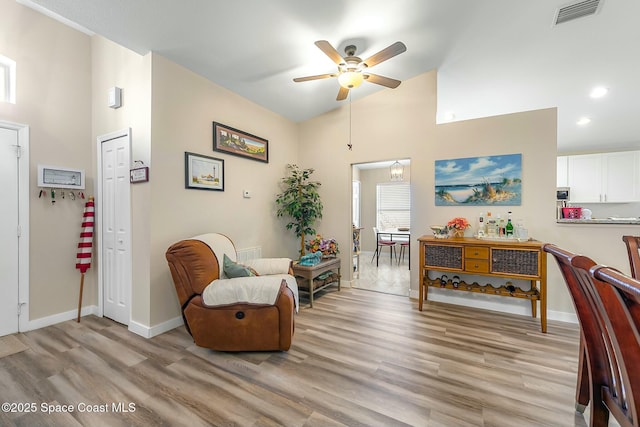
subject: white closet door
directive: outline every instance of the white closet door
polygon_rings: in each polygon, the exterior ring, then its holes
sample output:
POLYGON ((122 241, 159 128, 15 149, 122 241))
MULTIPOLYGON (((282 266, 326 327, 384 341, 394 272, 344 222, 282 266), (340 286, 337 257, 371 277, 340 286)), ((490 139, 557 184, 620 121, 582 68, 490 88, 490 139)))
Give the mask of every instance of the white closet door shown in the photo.
POLYGON ((102 150, 102 199, 98 208, 101 213, 102 253, 103 315, 128 326, 130 320, 131 284, 132 271, 131 260, 130 195, 129 181, 130 159, 130 138, 128 133, 102 142, 101 146, 102 150))

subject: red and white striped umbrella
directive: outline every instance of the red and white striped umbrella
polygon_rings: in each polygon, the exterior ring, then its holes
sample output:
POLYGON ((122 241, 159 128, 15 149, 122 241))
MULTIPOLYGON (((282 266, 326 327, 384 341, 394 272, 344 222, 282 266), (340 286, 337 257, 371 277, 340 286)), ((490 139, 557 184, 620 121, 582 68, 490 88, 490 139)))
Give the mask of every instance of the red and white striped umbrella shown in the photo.
POLYGON ((90 268, 92 251, 94 224, 94 217, 95 213, 93 197, 89 197, 89 201, 85 205, 85 209, 83 215, 82 230, 80 234, 80 241, 78 244, 78 249, 76 263, 76 268, 80 270, 81 274, 79 298, 78 309, 77 322, 80 322, 82 302, 84 275, 86 271, 90 268))
POLYGON ((77 254, 76 267, 83 274, 90 268, 91 262, 94 225, 94 204, 93 197, 90 197, 88 202, 86 203, 83 216, 82 229, 80 236, 80 241, 78 244, 78 250, 77 254))

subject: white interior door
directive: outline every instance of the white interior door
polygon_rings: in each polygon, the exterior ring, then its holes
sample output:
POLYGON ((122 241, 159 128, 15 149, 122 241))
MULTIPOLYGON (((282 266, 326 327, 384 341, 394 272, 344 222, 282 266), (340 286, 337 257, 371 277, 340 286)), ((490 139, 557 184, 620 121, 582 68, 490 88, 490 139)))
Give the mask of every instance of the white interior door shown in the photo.
POLYGON ((19 300, 18 227, 18 158, 17 154, 18 138, 18 131, 0 127, 0 201, 0 260, 0 336, 17 332, 19 324, 18 315, 19 300))
POLYGON ((103 298, 103 315, 128 326, 130 320, 131 282, 132 273, 131 254, 130 205, 129 173, 130 169, 130 132, 126 131, 111 135, 107 135, 99 138, 101 149, 101 198, 98 209, 100 213, 101 233, 101 263, 103 298))

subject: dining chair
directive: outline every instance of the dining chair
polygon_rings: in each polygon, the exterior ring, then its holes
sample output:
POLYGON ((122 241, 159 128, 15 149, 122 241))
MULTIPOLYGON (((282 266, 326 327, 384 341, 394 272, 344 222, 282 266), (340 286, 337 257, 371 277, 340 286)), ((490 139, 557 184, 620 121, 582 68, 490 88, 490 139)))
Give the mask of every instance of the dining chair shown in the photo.
MULTIPOLYGON (((398 242, 400 246, 400 250, 398 256, 398 265, 400 265, 401 261, 403 261, 405 256, 405 252, 409 252, 408 258, 409 256, 410 258, 410 242, 407 240, 404 240, 400 241, 396 241, 398 242)), ((409 270, 410 268, 410 259, 409 261, 409 270)))
POLYGON ((625 242, 627 249, 630 266, 631 276, 636 279, 640 279, 640 251, 639 247, 640 241, 640 236, 634 236, 626 235, 621 238, 625 242))
POLYGON ((555 257, 571 294, 581 327, 581 342, 578 379, 576 394, 576 409, 581 413, 590 402, 590 425, 596 427, 607 426, 611 414, 622 427, 639 427, 638 417, 640 402, 636 401, 635 396, 640 396, 640 372, 636 367, 640 362, 640 344, 637 326, 640 319, 640 282, 615 270, 597 264, 588 257, 577 255, 548 244, 543 249, 555 257))
POLYGON ((371 261, 372 263, 374 258, 376 259, 376 266, 378 266, 379 258, 381 250, 385 247, 389 247, 390 251, 390 262, 393 263, 393 255, 395 250, 396 242, 392 240, 389 233, 380 233, 377 227, 373 227, 373 231, 375 236, 376 242, 376 251, 375 251, 371 261), (382 236, 388 236, 388 238, 382 238, 382 236))
MULTIPOLYGON (((578 278, 571 262, 577 255, 551 244, 545 244, 542 250, 553 255, 557 262, 572 300, 579 321, 581 334, 575 404, 575 409, 580 413, 584 412, 591 399, 590 378, 603 376, 598 372, 603 370, 607 360, 600 332, 601 328, 598 320, 595 315, 590 298, 578 278)), ((606 409, 596 404, 591 406, 591 419, 608 419, 604 414, 606 409)))
POLYGON ((602 397, 605 405, 618 423, 623 427, 636 427, 640 425, 640 369, 640 336, 638 328, 640 321, 640 281, 626 275, 617 270, 599 265, 589 269, 596 287, 603 308, 607 315, 607 328, 611 331, 613 351, 619 361, 617 369, 613 370, 614 381, 602 388, 602 397))

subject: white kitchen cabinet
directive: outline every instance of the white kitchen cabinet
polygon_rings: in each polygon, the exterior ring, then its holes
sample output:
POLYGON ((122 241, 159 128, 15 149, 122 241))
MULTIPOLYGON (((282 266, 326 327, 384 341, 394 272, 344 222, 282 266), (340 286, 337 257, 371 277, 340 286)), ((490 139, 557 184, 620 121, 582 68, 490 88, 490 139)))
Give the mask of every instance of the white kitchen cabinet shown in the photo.
POLYGON ((601 202, 602 190, 602 158, 600 154, 591 154, 589 155, 580 155, 568 156, 568 169, 567 173, 568 179, 568 185, 570 188, 570 202, 601 202))
POLYGON ((568 187, 568 156, 557 156, 557 187, 568 187))
POLYGON ((572 203, 619 203, 640 201, 640 152, 636 151, 624 152, 604 153, 581 155, 567 156, 567 182, 570 189, 570 198, 572 203))
POLYGON ((603 156, 603 169, 605 181, 603 184, 604 191, 603 196, 603 202, 633 202, 640 201, 640 152, 634 151, 632 152, 626 152, 608 153, 603 156))

